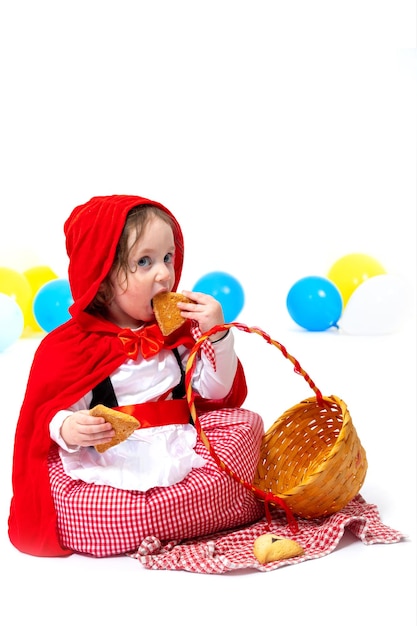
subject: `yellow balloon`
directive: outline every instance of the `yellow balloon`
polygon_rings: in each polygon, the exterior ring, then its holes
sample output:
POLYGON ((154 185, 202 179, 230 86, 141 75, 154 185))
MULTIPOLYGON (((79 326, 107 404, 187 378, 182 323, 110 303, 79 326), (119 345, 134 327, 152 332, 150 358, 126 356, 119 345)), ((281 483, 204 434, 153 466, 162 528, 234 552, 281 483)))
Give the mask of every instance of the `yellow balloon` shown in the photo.
POLYGON ((332 281, 338 288, 342 296, 344 307, 346 305, 350 297, 357 287, 369 278, 386 273, 385 269, 377 259, 365 254, 354 253, 343 256, 332 265, 327 275, 328 279, 332 281))
POLYGON ((21 309, 24 315, 30 304, 32 294, 30 285, 26 277, 21 273, 11 268, 5 267, 0 267, 0 293, 3 293, 14 299, 21 309))
POLYGON ((31 288, 31 294, 30 305, 25 312, 24 319, 24 323, 25 329, 24 334, 27 335, 34 333, 44 332, 34 317, 33 308, 33 302, 37 293, 42 286, 47 283, 58 278, 57 274, 48 266, 40 265, 29 268, 22 273, 28 281, 31 288))

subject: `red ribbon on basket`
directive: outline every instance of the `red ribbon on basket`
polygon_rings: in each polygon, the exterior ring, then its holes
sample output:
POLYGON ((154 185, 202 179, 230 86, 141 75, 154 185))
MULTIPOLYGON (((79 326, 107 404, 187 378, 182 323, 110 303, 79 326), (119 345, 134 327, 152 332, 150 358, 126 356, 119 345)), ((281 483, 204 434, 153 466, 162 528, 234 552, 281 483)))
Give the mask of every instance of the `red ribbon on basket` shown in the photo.
POLYGON ((256 327, 249 327, 241 323, 234 322, 215 326, 197 340, 191 351, 186 365, 185 376, 186 393, 191 415, 198 434, 218 466, 232 478, 254 493, 256 497, 264 501, 265 505, 265 513, 268 526, 272 524, 272 519, 268 504, 273 504, 279 506, 285 513, 290 530, 295 534, 298 532, 298 524, 292 512, 285 501, 271 492, 266 492, 257 488, 252 484, 237 476, 235 472, 229 468, 217 454, 211 445, 201 426, 196 410, 194 402, 194 396, 191 383, 192 376, 195 366, 195 358, 203 342, 207 340, 209 336, 218 332, 222 332, 234 327, 248 333, 255 333, 264 338, 267 343, 272 344, 280 350, 284 357, 293 363, 295 372, 303 377, 315 393, 317 400, 319 406, 323 406, 323 397, 320 391, 307 373, 302 369, 300 364, 293 356, 289 354, 284 346, 271 338, 268 334, 256 327))

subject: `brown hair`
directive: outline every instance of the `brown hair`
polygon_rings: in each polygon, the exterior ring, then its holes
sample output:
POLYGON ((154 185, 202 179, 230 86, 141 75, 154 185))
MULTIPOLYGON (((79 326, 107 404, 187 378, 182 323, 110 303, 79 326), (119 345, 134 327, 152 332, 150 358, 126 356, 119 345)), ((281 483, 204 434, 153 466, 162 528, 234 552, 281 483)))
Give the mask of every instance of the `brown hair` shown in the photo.
MULTIPOLYGON (((109 272, 101 284, 95 297, 85 310, 91 314, 98 314, 106 317, 107 308, 113 299, 113 290, 111 279, 112 275, 122 276, 122 281, 127 279, 128 272, 136 271, 129 268, 129 254, 142 235, 144 229, 150 220, 154 216, 159 218, 171 226, 173 232, 175 232, 174 225, 169 215, 154 205, 141 205, 130 210, 127 216, 125 224, 117 246, 115 256, 111 268, 109 272), (128 243, 129 235, 135 231, 135 239, 129 247, 128 243)), ((178 246, 177 240, 175 245, 178 246)))

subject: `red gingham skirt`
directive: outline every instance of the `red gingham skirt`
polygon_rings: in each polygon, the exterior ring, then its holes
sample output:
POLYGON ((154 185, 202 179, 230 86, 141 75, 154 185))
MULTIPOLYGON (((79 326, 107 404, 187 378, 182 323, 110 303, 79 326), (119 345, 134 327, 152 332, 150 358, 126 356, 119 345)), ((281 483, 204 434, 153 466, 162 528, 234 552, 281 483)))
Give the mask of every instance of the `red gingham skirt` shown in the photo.
MULTIPOLYGON (((264 515, 264 506, 251 492, 220 469, 203 443, 198 439, 195 451, 208 461, 203 468, 193 469, 181 482, 169 487, 156 487, 144 492, 122 490, 75 480, 65 474, 57 450, 52 451, 48 461, 52 495, 57 513, 59 538, 62 545, 76 552, 101 557, 115 556, 137 550, 142 541, 149 536, 155 536, 162 541, 191 539, 223 530, 234 528, 259 520, 264 515)), ((244 409, 227 409, 203 414, 200 418, 201 425, 216 453, 238 477, 251 483, 258 461, 261 441, 264 431, 262 419, 258 414, 244 409)))

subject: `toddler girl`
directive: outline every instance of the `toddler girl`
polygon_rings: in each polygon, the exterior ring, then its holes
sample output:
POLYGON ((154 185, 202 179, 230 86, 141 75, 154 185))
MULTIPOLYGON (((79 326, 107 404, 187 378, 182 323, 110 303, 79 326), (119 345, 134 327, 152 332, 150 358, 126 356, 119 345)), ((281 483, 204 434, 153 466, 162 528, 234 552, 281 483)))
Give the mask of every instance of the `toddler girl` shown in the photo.
MULTIPOLYGON (((9 538, 20 551, 41 556, 64 556, 74 552, 102 557, 133 552, 148 535, 162 540, 187 539, 250 523, 262 517, 263 507, 253 494, 220 469, 196 435, 185 396, 184 373, 190 350, 199 336, 224 321, 220 303, 209 295, 184 290, 191 303, 178 303, 185 321, 181 328, 165 338, 156 324, 151 301, 156 294, 176 290, 180 280, 184 255, 182 231, 175 217, 162 204, 136 196, 96 197, 74 209, 64 226, 69 263, 68 274, 74 302, 70 308, 71 319, 45 336, 35 354, 16 430, 13 469, 13 494, 9 522, 9 538), (98 403, 135 415, 141 425, 127 440, 99 454, 94 446, 109 442, 114 434, 111 425, 100 417, 91 416, 89 410, 98 403)), ((219 457, 242 479, 251 482, 258 460, 263 424, 259 415, 241 408, 247 393, 244 372, 234 350, 232 331, 213 334, 202 345, 191 381, 201 425, 219 457)))

